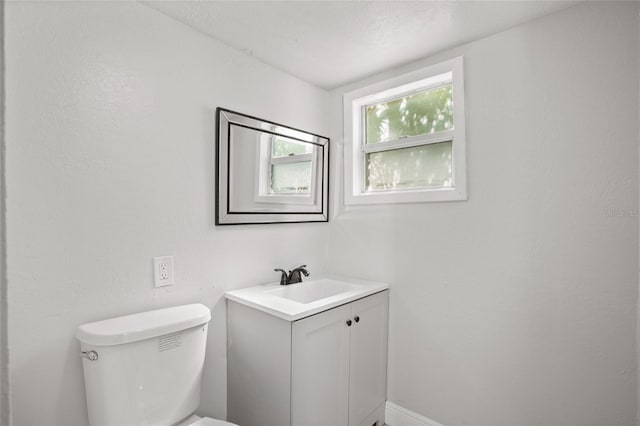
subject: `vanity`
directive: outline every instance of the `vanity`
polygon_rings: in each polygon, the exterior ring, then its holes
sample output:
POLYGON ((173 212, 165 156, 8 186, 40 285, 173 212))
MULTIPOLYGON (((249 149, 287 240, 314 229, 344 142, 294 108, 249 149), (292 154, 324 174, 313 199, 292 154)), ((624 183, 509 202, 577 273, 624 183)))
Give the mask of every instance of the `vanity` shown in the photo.
POLYGON ((227 292, 228 344, 227 382, 228 404, 228 420, 243 426, 383 426, 386 395, 386 385, 389 285, 382 283, 350 278, 328 277, 285 286, 274 283, 227 292))

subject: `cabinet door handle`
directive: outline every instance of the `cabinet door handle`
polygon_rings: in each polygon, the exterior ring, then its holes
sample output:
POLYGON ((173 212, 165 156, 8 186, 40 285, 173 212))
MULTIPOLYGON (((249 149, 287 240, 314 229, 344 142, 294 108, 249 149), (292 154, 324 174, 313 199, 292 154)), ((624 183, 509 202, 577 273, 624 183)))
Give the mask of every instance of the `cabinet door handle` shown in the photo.
POLYGON ((360 317, 359 316, 355 316, 357 317, 354 317, 354 321, 357 323, 360 321, 360 317))
POLYGON ((347 320, 346 322, 347 326, 351 327, 350 326, 352 325, 352 321, 351 320, 347 320))

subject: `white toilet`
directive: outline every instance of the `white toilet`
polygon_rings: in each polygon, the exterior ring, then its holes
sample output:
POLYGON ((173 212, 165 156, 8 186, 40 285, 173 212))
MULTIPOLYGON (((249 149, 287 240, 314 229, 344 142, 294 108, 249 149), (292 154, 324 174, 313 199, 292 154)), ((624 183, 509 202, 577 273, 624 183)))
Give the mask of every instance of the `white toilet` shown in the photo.
POLYGON ((194 413, 200 402, 201 379, 206 349, 207 327, 211 317, 209 309, 202 304, 191 304, 130 315, 82 325, 77 328, 76 337, 81 343, 82 359, 90 426, 167 426, 171 425, 188 426, 235 426, 231 423, 209 418, 198 418, 194 413))

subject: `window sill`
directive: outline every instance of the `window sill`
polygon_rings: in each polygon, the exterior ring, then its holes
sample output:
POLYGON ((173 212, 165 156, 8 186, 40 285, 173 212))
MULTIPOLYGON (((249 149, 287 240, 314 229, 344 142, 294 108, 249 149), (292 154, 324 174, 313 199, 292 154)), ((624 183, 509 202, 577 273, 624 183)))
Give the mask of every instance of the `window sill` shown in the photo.
POLYGON ((467 200, 466 188, 462 187, 445 188, 380 192, 358 193, 349 193, 345 194, 345 205, 387 204, 398 203, 413 203, 432 202, 455 201, 463 201, 467 200))

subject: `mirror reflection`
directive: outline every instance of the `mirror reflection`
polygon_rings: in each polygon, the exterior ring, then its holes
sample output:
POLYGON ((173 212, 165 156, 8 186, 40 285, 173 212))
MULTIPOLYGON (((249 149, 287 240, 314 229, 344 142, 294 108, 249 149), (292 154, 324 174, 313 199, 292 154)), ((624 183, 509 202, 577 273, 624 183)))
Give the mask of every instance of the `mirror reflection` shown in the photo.
POLYGON ((306 132, 264 120, 222 109, 218 109, 218 171, 217 224, 264 223, 326 221, 328 189, 327 181, 328 167, 328 139, 306 132))

